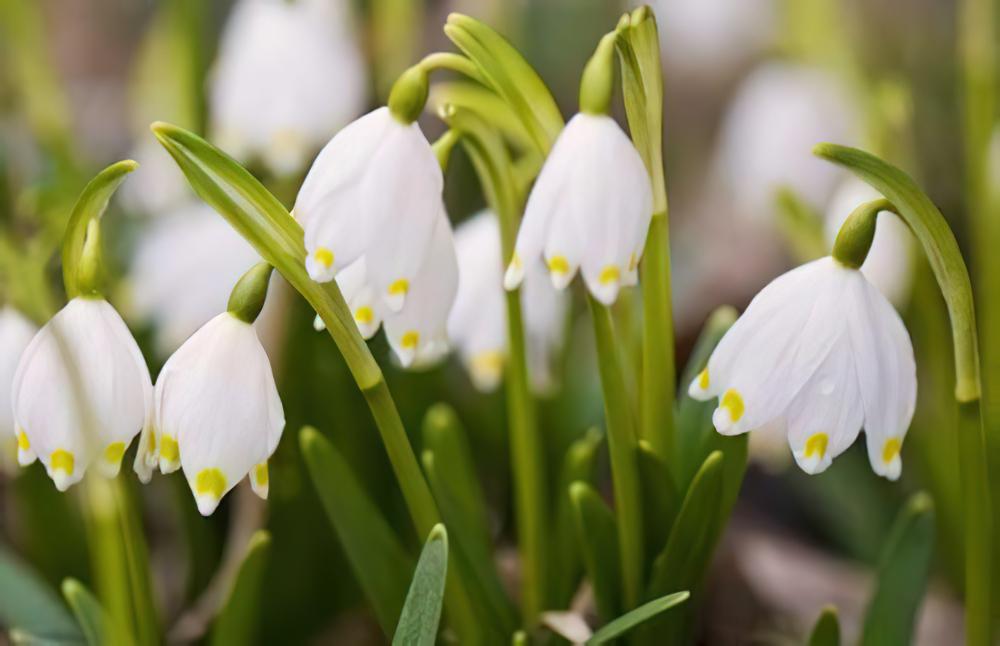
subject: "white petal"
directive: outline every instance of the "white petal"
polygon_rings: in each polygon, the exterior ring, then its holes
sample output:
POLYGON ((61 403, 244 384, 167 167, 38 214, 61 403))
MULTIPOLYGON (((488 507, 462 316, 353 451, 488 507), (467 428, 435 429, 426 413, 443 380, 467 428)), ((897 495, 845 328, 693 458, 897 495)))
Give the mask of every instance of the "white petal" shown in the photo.
POLYGON ((378 330, 381 324, 383 307, 374 290, 368 283, 366 257, 362 257, 341 271, 336 277, 337 282, 359 331, 363 338, 368 339, 372 338, 378 330))
POLYGON ((567 314, 569 310, 569 294, 554 289, 540 267, 536 267, 527 273, 521 291, 522 316, 527 344, 526 348, 529 368, 529 374, 535 391, 542 394, 549 392, 555 384, 553 368, 557 354, 563 345, 567 324, 567 314))
POLYGON ((157 382, 159 427, 162 435, 176 438, 182 467, 202 514, 210 514, 224 495, 257 465, 266 461, 276 447, 284 426, 284 417, 268 359, 252 326, 237 319, 228 313, 223 313, 210 321, 180 348, 165 365, 157 382))
POLYGON ((37 327, 21 313, 9 306, 3 306, 0 310, 0 437, 11 437, 16 435, 17 430, 14 420, 11 402, 11 394, 14 375, 23 352, 37 332, 37 327))
POLYGON ((149 375, 136 343, 118 313, 104 300, 74 298, 40 330, 23 354, 16 373, 12 390, 14 416, 19 427, 24 430, 32 451, 38 455, 58 488, 63 489, 80 480, 91 461, 96 457, 105 473, 116 473, 124 450, 146 422, 149 398, 149 375))

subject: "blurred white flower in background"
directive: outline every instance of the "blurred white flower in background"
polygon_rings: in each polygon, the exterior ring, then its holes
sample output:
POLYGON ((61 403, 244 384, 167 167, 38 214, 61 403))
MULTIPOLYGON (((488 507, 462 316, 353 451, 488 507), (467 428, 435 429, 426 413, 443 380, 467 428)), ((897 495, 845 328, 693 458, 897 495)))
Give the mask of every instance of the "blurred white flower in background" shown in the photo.
MULTIPOLYGON (((260 261, 258 254, 226 221, 209 206, 193 197, 188 203, 149 222, 142 232, 129 276, 131 303, 130 314, 138 320, 156 324, 156 348, 162 356, 172 352, 224 306, 234 285, 251 266, 260 261)), ((264 338, 269 339, 281 305, 269 298, 258 325, 264 338)))
POLYGON ((861 121, 846 89, 833 77, 819 69, 785 63, 770 62, 759 66, 742 82, 728 108, 722 124, 714 161, 714 175, 732 201, 733 208, 761 224, 773 221, 775 194, 779 187, 788 186, 809 203, 818 208, 826 204, 842 174, 835 166, 814 157, 810 151, 816 143, 828 141, 849 145, 858 141, 861 121))
POLYGON ((280 176, 292 174, 300 170, 316 150, 363 109, 367 98, 368 80, 356 37, 357 30, 350 15, 351 3, 343 0, 238 0, 222 35, 210 87, 210 138, 220 147, 241 161, 260 158, 272 172, 280 176))
MULTIPOLYGON (((909 294, 912 274, 912 234, 903 221, 895 214, 883 212, 878 215, 875 236, 868 256, 861 268, 862 273, 897 307, 905 305, 909 294)), ((849 176, 838 186, 827 208, 825 218, 825 230, 828 242, 832 245, 841 226, 854 209, 862 204, 883 197, 880 193, 860 179, 849 176)))
MULTIPOLYGON (((495 215, 484 210, 458 226, 455 232, 455 240, 459 272, 458 292, 448 323, 448 333, 476 388, 490 392, 500 384, 508 354, 507 319, 505 297, 502 286, 503 274, 499 224, 495 215)), ((535 390, 544 392, 552 386, 552 362, 563 342, 568 296, 552 287, 540 263, 533 270, 527 271, 520 293, 530 375, 535 390)))
POLYGON ((653 0, 652 6, 656 14, 663 58, 668 68, 691 76, 718 77, 730 71, 764 49, 775 31, 776 12, 773 0, 653 0))
POLYGON ((11 398, 11 390, 15 372, 23 351, 37 332, 37 327, 21 313, 9 305, 5 305, 0 310, 0 439, 0 461, 5 466, 11 465, 16 454, 18 436, 13 414, 11 398))
POLYGON ((132 158, 140 165, 132 174, 128 182, 124 182, 119 191, 122 205, 132 214, 146 216, 155 216, 166 212, 192 199, 193 194, 187 181, 171 156, 153 136, 145 136, 137 142, 131 153, 132 158))

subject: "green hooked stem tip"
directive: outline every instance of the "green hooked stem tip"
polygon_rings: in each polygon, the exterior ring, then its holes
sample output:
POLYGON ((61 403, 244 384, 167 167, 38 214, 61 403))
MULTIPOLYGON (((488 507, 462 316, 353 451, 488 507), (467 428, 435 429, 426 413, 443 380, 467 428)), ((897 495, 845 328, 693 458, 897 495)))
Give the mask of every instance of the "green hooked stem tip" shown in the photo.
POLYGON ((84 244, 77 270, 77 282, 80 295, 87 297, 97 297, 101 296, 100 285, 102 266, 100 236, 100 220, 95 217, 90 220, 87 225, 84 244))
POLYGON ((261 312, 266 298, 269 281, 273 268, 267 262, 261 262, 249 269, 234 286, 229 299, 227 310, 234 316, 247 323, 253 323, 261 312))
POLYGON ((872 245, 876 229, 876 221, 878 213, 882 211, 896 211, 893 206, 887 199, 881 198, 860 205, 850 214, 841 227, 836 238, 831 255, 842 264, 853 269, 858 269, 863 265, 872 245))
POLYGON ((391 113, 400 123, 409 124, 415 122, 423 111, 429 92, 429 80, 427 70, 418 64, 404 71, 396 81, 391 89, 388 104, 391 113))
POLYGON ((580 92, 580 110, 585 113, 599 115, 609 113, 614 81, 614 63, 615 41, 618 31, 614 31, 605 35, 600 41, 593 55, 586 65, 581 79, 580 92))

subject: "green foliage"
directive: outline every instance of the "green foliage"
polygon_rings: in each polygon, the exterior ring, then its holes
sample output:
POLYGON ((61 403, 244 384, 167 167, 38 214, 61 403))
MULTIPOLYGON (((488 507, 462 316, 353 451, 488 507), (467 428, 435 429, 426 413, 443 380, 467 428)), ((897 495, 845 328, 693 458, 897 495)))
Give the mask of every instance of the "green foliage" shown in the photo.
MULTIPOLYGON (((840 646, 840 633, 839 621, 836 608, 832 606, 827 606, 822 611, 814 626, 809 639, 809 646, 840 646)), ((886 643, 909 643, 907 642, 883 642, 886 643)))
POLYGON ((248 543, 246 554, 230 590, 227 600, 213 627, 211 641, 212 646, 225 646, 229 644, 253 644, 258 633, 260 599, 262 592, 261 586, 271 544, 270 534, 264 530, 258 530, 251 537, 248 543))
POLYGON ((571 484, 570 491, 577 530, 577 541, 581 548, 583 560, 588 577, 594 591, 595 602, 599 617, 606 622, 617 615, 621 608, 621 571, 619 562, 616 556, 619 552, 619 543, 615 516, 605 503, 591 486, 582 481, 571 484))
POLYGON ((79 627, 53 590, 26 564, 5 546, 0 545, 0 620, 3 624, 24 634, 52 641, 80 643, 85 639, 79 627))
POLYGON ((394 646, 434 646, 440 619, 445 586, 448 560, 448 544, 447 533, 444 526, 439 524, 432 531, 421 553, 392 642, 394 646))
POLYGON ((109 634, 121 634, 120 630, 108 630, 107 626, 110 619, 98 600, 84 585, 75 579, 68 578, 62 582, 62 593, 73 612, 89 646, 102 646, 109 643, 109 634))
POLYGON ((689 592, 683 591, 664 596, 646 603, 607 624, 599 630, 586 642, 588 646, 594 646, 607 643, 619 637, 637 626, 686 601, 690 596, 689 592))

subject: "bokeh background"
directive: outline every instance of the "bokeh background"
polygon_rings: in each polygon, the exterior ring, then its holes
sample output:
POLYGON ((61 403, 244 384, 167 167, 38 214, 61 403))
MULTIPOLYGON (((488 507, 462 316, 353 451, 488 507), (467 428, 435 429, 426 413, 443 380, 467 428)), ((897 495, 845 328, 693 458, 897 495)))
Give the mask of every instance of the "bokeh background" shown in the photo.
MULTIPOLYGON (((536 68, 567 115, 574 113, 580 72, 600 36, 612 28, 626 3, 603 0, 335 0, 311 27, 328 31, 331 47, 314 50, 303 35, 299 67, 258 65, 255 77, 259 92, 280 93, 295 85, 313 87, 284 108, 292 122, 308 123, 308 133, 255 143, 255 119, 270 129, 257 93, 221 88, 227 58, 257 50, 258 60, 291 60, 272 53, 278 21, 236 31, 233 2, 188 0, 0 0, 0 221, 3 227, 0 293, 39 321, 58 302, 57 269, 50 255, 76 195, 93 172, 118 158, 135 157, 143 166, 125 185, 107 222, 114 302, 137 333, 153 373, 190 332, 220 309, 235 278, 254 262, 254 252, 192 195, 147 128, 158 118, 196 129, 246 163, 290 208, 312 155, 346 122, 383 102, 394 76, 428 52, 452 50, 440 27, 451 10, 472 14, 504 33, 536 68)), ((813 143, 833 141, 871 149, 914 175, 948 217, 966 251, 974 253, 959 54, 960 6, 954 0, 656 0, 665 78, 665 141, 679 372, 709 312, 721 304, 743 307, 766 282, 793 264, 823 254, 857 193, 846 177, 809 154, 813 143)), ((924 488, 935 497, 938 527, 933 582, 918 626, 920 644, 957 643, 961 633, 958 473, 947 319, 933 282, 904 228, 880 224, 879 266, 870 271, 907 320, 918 356, 920 397, 897 484, 873 475, 860 442, 820 476, 808 477, 795 467, 783 438, 754 434, 750 470, 712 571, 701 633, 704 643, 797 643, 825 603, 838 604, 848 640, 856 634, 877 558, 894 516, 909 493, 924 488)), ((272 462, 270 501, 261 504, 240 486, 210 519, 200 518, 180 474, 133 487, 144 515, 160 606, 176 641, 197 640, 212 604, 217 570, 254 527, 267 526, 274 539, 259 620, 259 644, 380 643, 381 638, 304 470, 293 433, 312 423, 347 455, 369 492, 411 544, 418 545, 368 410, 329 338, 312 330, 313 312, 277 280, 261 326, 286 408, 286 435, 272 462)), ((371 342, 416 446, 423 414, 437 400, 453 405, 467 430, 511 582, 516 578, 503 392, 479 393, 456 358, 417 373, 399 370, 383 337, 371 342)), ((8 464, 0 478, 0 537, 55 586, 67 575, 90 581, 84 529, 72 493, 58 494, 38 464, 24 470, 8 464)), ((541 427, 550 464, 603 416, 590 328, 578 293, 567 321, 553 389, 540 402, 541 427)), ((484 205, 473 171, 459 150, 446 177, 446 199, 453 222, 460 222, 484 205)), ((420 122, 431 140, 444 130, 432 113, 420 122)))

